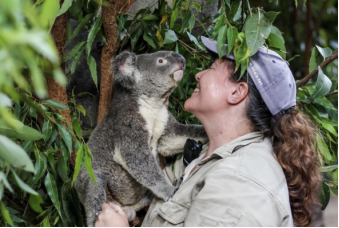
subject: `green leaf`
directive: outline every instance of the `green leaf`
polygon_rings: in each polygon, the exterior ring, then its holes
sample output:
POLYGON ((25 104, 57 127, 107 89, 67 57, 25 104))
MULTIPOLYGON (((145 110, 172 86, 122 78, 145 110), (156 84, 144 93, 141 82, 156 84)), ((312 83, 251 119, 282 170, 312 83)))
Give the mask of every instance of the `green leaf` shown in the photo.
POLYGON ((323 156, 327 164, 328 163, 330 162, 333 161, 333 158, 323 137, 321 136, 317 136, 317 145, 318 149, 323 156))
POLYGON ((228 44, 227 49, 227 54, 229 54, 232 50, 235 44, 237 36, 238 36, 238 31, 236 27, 230 26, 229 28, 228 26, 227 33, 227 40, 228 44))
POLYGON ((57 169, 59 175, 63 181, 63 182, 67 182, 65 181, 69 180, 68 173, 68 168, 66 160, 61 156, 60 156, 58 160, 57 169))
POLYGON ((54 173, 55 175, 56 173, 56 171, 54 163, 54 153, 53 152, 49 152, 47 157, 48 159, 48 161, 54 173))
POLYGON ((321 123, 324 128, 335 136, 338 137, 338 135, 335 129, 332 125, 331 125, 327 123, 323 122, 321 123))
POLYGON ((171 15, 170 28, 172 29, 174 25, 174 23, 177 19, 179 15, 179 10, 181 9, 178 7, 179 8, 175 8, 175 11, 174 9, 171 15))
POLYGON ((21 107, 20 102, 15 102, 14 109, 14 114, 16 117, 17 118, 21 117, 20 116, 21 107))
POLYGON ((29 193, 34 195, 38 195, 39 194, 28 185, 21 180, 17 175, 15 172, 15 171, 12 170, 12 173, 17 184, 20 188, 29 193))
POLYGON ((142 28, 140 25, 132 35, 131 40, 132 51, 133 49, 134 51, 134 48, 141 35, 143 32, 142 28))
POLYGON ((269 11, 271 12, 267 12, 264 14, 266 18, 267 17, 273 24, 273 22, 278 14, 280 14, 280 12, 269 11))
POLYGON ((89 66, 90 72, 93 80, 96 87, 98 88, 97 70, 97 65, 95 60, 93 56, 91 55, 90 54, 88 58, 86 58, 88 66, 89 66))
POLYGON ((245 34, 247 45, 251 50, 251 55, 253 55, 257 52, 259 47, 263 45, 265 42, 265 40, 269 35, 271 31, 271 21, 262 14, 260 13, 252 13, 252 16, 249 16, 244 25, 245 34))
POLYGON ((192 16, 192 15, 191 11, 186 11, 182 11, 182 15, 183 13, 184 12, 184 17, 182 22, 181 31, 184 31, 185 29, 188 25, 189 21, 192 16))
POLYGON ((73 185, 73 184, 76 179, 76 178, 80 171, 83 158, 83 155, 84 145, 82 145, 77 152, 76 156, 74 172, 72 182, 72 187, 73 185))
POLYGON ((83 51, 85 47, 79 52, 78 52, 73 61, 71 67, 71 75, 74 74, 75 71, 77 66, 79 63, 82 56, 83 51))
POLYGON ((51 135, 52 133, 52 128, 51 121, 45 119, 43 125, 42 130, 42 134, 46 136, 45 137, 44 140, 47 141, 51 135))
POLYGON ((189 31, 191 32, 195 24, 195 18, 196 17, 192 16, 189 21, 189 31))
POLYGON ((51 28, 54 23, 56 17, 57 17, 59 10, 60 7, 59 2, 61 1, 57 0, 44 0, 42 5, 41 8, 40 22, 45 26, 43 27, 47 27, 51 28))
POLYGON ((59 16, 65 13, 71 6, 73 2, 73 0, 64 0, 64 1, 61 8, 58 13, 57 16, 59 16))
POLYGON ((30 195, 29 202, 30 207, 31 207, 35 212, 40 213, 43 211, 40 205, 41 203, 42 205, 43 201, 40 195, 30 195))
POLYGON ((32 128, 22 124, 20 121, 12 119, 19 126, 16 130, 4 124, 4 123, 1 119, 0 122, 0 134, 1 134, 10 138, 15 138, 23 140, 38 140, 46 137, 40 133, 36 130, 32 128))
POLYGON ((338 127, 338 122, 324 117, 320 117, 321 122, 323 122, 329 124, 333 126, 338 127))
POLYGON ((194 43, 199 49, 204 50, 204 48, 200 45, 195 36, 194 36, 187 31, 186 32, 189 38, 193 43, 194 41, 194 43))
POLYGON ((328 48, 322 48, 316 45, 317 48, 319 52, 323 57, 323 61, 332 54, 332 50, 331 49, 327 47, 328 48))
POLYGON ((221 14, 216 20, 216 22, 214 30, 212 36, 212 38, 214 38, 218 35, 219 29, 223 26, 225 26, 226 22, 226 20, 224 14, 221 14))
POLYGON ((96 36, 96 35, 100 29, 102 24, 102 17, 97 17, 95 20, 95 21, 89 32, 87 40, 87 46, 86 44, 87 50, 87 56, 90 56, 92 45, 94 40, 96 36))
POLYGON ((333 165, 329 166, 321 167, 320 170, 322 172, 330 172, 335 170, 338 169, 338 165, 333 165))
POLYGON ((44 183, 47 190, 47 192, 54 205, 59 213, 60 216, 62 217, 60 209, 60 205, 59 200, 58 191, 56 183, 52 175, 48 172, 45 178, 44 183))
POLYGON ((72 137, 69 133, 61 123, 59 120, 55 119, 55 121, 58 127, 59 131, 60 135, 61 133, 62 139, 65 143, 70 154, 71 154, 72 150, 72 137))
POLYGON ((142 17, 141 20, 148 21, 152 20, 156 20, 159 18, 157 16, 153 15, 146 15, 142 17))
POLYGON ((47 100, 46 99, 43 103, 43 104, 54 108, 60 110, 68 110, 68 106, 67 106, 63 104, 58 101, 51 99, 47 100))
POLYGON ((330 91, 332 84, 331 80, 323 73, 322 69, 318 66, 318 77, 317 79, 315 91, 311 94, 311 98, 313 99, 324 96, 326 94, 330 91))
MULTIPOLYGON (((35 175, 33 177, 33 181, 32 179, 31 185, 33 185, 39 181, 44 175, 46 171, 46 165, 44 161, 40 156, 39 159, 38 157, 35 163, 35 175)), ((42 156, 46 156, 41 152, 40 155, 42 156)))
POLYGON ((322 205, 321 209, 323 210, 327 207, 330 197, 330 190, 328 186, 323 182, 321 186, 319 197, 320 197, 320 202, 322 205))
POLYGON ((144 40, 151 46, 155 49, 156 49, 156 47, 154 41, 148 36, 146 32, 144 32, 143 37, 144 40))
MULTIPOLYGON (((13 192, 13 190, 9 183, 7 179, 7 177, 2 170, 1 172, 0 170, 0 185, 4 185, 12 194, 13 192)), ((3 197, 0 197, 0 201, 1 199, 3 197)))
POLYGON ((165 33, 165 37, 163 43, 162 43, 163 45, 167 44, 172 43, 178 40, 178 39, 174 31, 172 30, 167 30, 165 33))
POLYGON ((86 146, 88 145, 84 145, 86 153, 85 151, 85 154, 84 163, 87 171, 92 180, 97 187, 97 184, 93 170, 91 164, 91 154, 90 149, 86 146))
POLYGON ((79 121, 75 114, 73 113, 72 112, 71 116, 73 128, 76 133, 76 135, 80 138, 82 137, 82 133, 79 121))
POLYGON ((94 13, 86 15, 83 19, 82 19, 77 27, 74 31, 72 35, 71 35, 69 40, 68 40, 66 45, 70 43, 78 34, 81 30, 87 23, 90 19, 94 17, 95 14, 94 13))
POLYGON ((0 136, 0 158, 7 162, 14 167, 22 169, 29 172, 34 172, 34 168, 33 164, 25 151, 18 145, 6 137, 1 135, 0 136))
POLYGON ((5 222, 12 226, 14 226, 13 222, 9 213, 4 203, 2 202, 0 202, 2 217, 4 218, 5 222))
POLYGON ((79 42, 76 46, 75 45, 72 49, 68 55, 67 54, 66 60, 68 60, 72 58, 78 54, 78 53, 83 51, 86 45, 86 41, 81 41, 83 42, 79 42))
POLYGON ((319 49, 313 48, 312 50, 311 57, 309 63, 309 72, 311 72, 317 68, 322 62, 322 57, 318 50, 319 49))
POLYGON ((209 0, 205 7, 207 7, 213 3, 214 3, 215 0, 209 0))
POLYGON ((217 43, 217 47, 219 58, 220 59, 225 55, 226 51, 225 42, 226 42, 227 34, 227 28, 225 24, 224 26, 223 26, 219 29, 217 43))
POLYGON ((201 12, 201 5, 199 3, 195 2, 194 3, 193 1, 192 6, 196 8, 198 12, 201 12))

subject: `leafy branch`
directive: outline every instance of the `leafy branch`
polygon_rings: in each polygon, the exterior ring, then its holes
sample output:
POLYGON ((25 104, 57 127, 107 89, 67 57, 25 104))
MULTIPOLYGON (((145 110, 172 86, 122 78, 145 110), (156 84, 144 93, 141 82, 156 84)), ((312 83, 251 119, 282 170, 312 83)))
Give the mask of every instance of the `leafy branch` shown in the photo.
MULTIPOLYGON (((335 59, 339 58, 338 57, 338 49, 336 49, 330 56, 326 58, 324 62, 320 64, 320 68, 323 69, 325 67, 335 59)), ((314 70, 299 81, 298 82, 296 85, 297 87, 298 88, 303 85, 308 81, 315 75, 318 73, 318 68, 317 68, 314 70)))

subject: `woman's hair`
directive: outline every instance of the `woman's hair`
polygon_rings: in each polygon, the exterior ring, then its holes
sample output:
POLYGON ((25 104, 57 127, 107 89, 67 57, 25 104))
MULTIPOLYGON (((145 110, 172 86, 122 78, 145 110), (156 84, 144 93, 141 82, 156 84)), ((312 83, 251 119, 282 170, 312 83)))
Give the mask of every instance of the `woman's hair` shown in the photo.
POLYGON ((317 151, 314 146, 316 139, 316 131, 314 127, 305 115, 298 111, 296 107, 292 107, 273 116, 262 99, 260 94, 247 72, 239 80, 240 68, 234 74, 235 66, 235 62, 226 59, 227 67, 233 72, 229 79, 234 82, 247 82, 249 89, 248 95, 249 101, 247 108, 247 116, 251 121, 255 131, 261 131, 265 136, 273 138, 273 148, 279 162, 284 172, 288 184, 290 203, 295 226, 306 226, 310 225, 312 217, 312 206, 318 203, 318 197, 319 185, 321 180, 320 173, 320 163, 317 151))

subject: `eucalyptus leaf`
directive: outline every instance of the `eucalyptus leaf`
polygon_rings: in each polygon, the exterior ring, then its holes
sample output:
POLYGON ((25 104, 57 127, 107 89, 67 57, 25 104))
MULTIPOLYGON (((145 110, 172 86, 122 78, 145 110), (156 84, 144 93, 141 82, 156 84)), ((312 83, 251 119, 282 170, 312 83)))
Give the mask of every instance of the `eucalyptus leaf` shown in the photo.
POLYGON ((155 49, 156 49, 155 43, 154 42, 151 37, 148 36, 146 32, 144 32, 143 37, 144 40, 151 46, 155 49))
POLYGON ((68 110, 68 106, 65 105, 61 103, 60 102, 53 99, 48 99, 50 100, 45 100, 43 103, 43 104, 54 108, 60 110, 68 110))
POLYGON ((16 130, 4 124, 4 123, 0 118, 0 134, 1 134, 10 138, 15 138, 23 140, 38 140, 46 137, 40 133, 36 130, 32 128, 22 124, 20 121, 14 120, 12 121, 18 122, 16 123, 22 127, 20 127, 17 129, 16 130))
POLYGON ((269 11, 271 12, 267 12, 264 14, 266 18, 267 17, 273 24, 273 20, 274 21, 276 17, 280 12, 269 11))
POLYGON ((225 44, 227 36, 227 27, 225 26, 223 26, 219 29, 217 43, 217 47, 219 58, 220 59, 224 56, 226 52, 226 48, 225 44))
POLYGON ((29 202, 30 207, 31 207, 35 212, 40 213, 43 211, 40 205, 41 203, 42 205, 43 201, 40 195, 30 195, 29 202))
POLYGON ((25 151, 18 145, 6 137, 2 135, 0 135, 0 158, 7 162, 14 167, 30 172, 34 172, 34 167, 30 159, 25 151))
POLYGON ((71 59, 78 54, 78 53, 83 51, 86 45, 86 41, 81 41, 83 42, 80 42, 76 45, 75 45, 67 56, 66 59, 67 60, 71 59))
POLYGON ((97 71, 97 66, 96 61, 92 55, 89 55, 87 59, 86 59, 90 70, 91 76, 93 80, 96 87, 98 88, 98 84, 97 71))
POLYGON ((272 22, 266 17, 263 14, 259 13, 252 13, 252 16, 249 16, 246 21, 244 27, 245 34, 247 45, 251 50, 251 55, 253 55, 257 52, 259 47, 263 45, 265 42, 265 40, 269 35, 271 31, 271 26, 272 22))
POLYGON ((322 69, 318 66, 318 77, 317 79, 315 91, 311 94, 311 98, 313 99, 324 96, 326 94, 330 91, 332 84, 331 80, 323 73, 322 69))
POLYGON ((331 49, 327 47, 328 48, 322 48, 316 45, 317 48, 319 52, 322 56, 323 57, 323 61, 332 54, 332 50, 331 49))
POLYGON ((59 213, 60 216, 62 217, 60 209, 61 209, 60 206, 58 192, 57 186, 55 181, 52 175, 48 172, 45 178, 44 183, 47 190, 47 192, 55 207, 59 213))
POLYGON ((14 226, 12 219, 4 203, 2 202, 0 202, 0 204, 2 216, 6 222, 7 223, 12 226, 14 226))
POLYGON ((58 13, 57 16, 59 16, 65 13, 71 6, 73 2, 73 0, 64 0, 64 1, 61 8, 58 13))
POLYGON ((227 54, 229 54, 232 50, 236 42, 236 39, 238 35, 238 31, 236 27, 230 26, 229 28, 228 26, 227 33, 227 40, 228 44, 227 49, 227 54))
MULTIPOLYGON (((84 145, 81 145, 81 146, 77 152, 76 155, 75 165, 74 172, 72 180, 72 187, 74 182, 75 181, 78 174, 79 174, 82 163, 83 157, 84 145)), ((86 154, 86 151, 85 152, 86 154)))
POLYGON ((322 210, 325 210, 328 204, 330 197, 330 190, 328 186, 323 182, 321 186, 319 195, 320 199, 320 202, 322 206, 321 207, 322 210))
POLYGON ((132 35, 131 42, 132 49, 133 51, 136 44, 143 32, 142 28, 140 25, 132 35))
POLYGON ((172 30, 167 30, 165 33, 165 37, 163 42, 162 45, 163 45, 167 44, 172 43, 178 40, 178 39, 174 31, 172 30))
POLYGON ((89 175, 96 186, 97 186, 97 184, 94 173, 92 168, 91 161, 91 154, 90 149, 86 146, 88 145, 84 145, 85 153, 84 164, 89 175))
MULTIPOLYGON (((89 32, 87 40, 86 49, 87 47, 87 57, 90 56, 92 45, 94 40, 96 36, 96 35, 100 29, 102 24, 102 17, 97 17, 89 32)), ((96 85, 97 87, 97 83, 95 83, 96 85)))
POLYGON ((39 194, 28 185, 19 178, 15 172, 15 171, 12 170, 12 173, 17 184, 21 189, 29 193, 34 195, 38 195, 39 194))
POLYGON ((338 169, 338 165, 330 165, 332 166, 327 166, 321 167, 320 171, 323 172, 331 172, 337 169, 338 169))
MULTIPOLYGON (((31 185, 33 185, 37 183, 44 175, 46 171, 47 167, 46 169, 46 165, 45 163, 41 157, 37 158, 37 159, 35 163, 35 174, 31 183, 31 185)), ((41 154, 43 154, 42 152, 41 154)))

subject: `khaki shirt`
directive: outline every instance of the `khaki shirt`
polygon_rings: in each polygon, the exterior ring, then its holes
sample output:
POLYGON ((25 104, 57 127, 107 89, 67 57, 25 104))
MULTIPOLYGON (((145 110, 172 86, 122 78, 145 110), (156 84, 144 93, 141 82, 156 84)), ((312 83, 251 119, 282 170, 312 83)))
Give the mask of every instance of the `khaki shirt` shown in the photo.
MULTIPOLYGON (((154 199, 143 222, 142 226, 189 226, 193 227, 200 226, 294 226, 290 208, 288 189, 284 174, 273 152, 271 141, 260 133, 254 132, 238 138, 216 149, 209 157, 202 159, 208 148, 204 146, 200 157, 192 162, 192 167, 197 163, 197 168, 182 181, 171 199, 166 202, 158 199, 154 199)), ((168 166, 164 170, 169 182, 184 176, 184 166, 181 158, 172 166, 168 166)))

